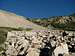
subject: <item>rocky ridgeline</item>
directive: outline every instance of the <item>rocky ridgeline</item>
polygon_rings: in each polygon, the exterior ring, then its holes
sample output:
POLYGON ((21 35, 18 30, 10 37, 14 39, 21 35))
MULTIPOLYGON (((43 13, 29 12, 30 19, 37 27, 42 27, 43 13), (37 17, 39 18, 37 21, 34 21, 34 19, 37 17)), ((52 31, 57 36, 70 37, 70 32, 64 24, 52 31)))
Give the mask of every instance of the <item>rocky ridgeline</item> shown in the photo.
POLYGON ((38 31, 26 31, 28 32, 22 31, 14 31, 8 32, 7 39, 5 43, 5 49, 6 51, 5 52, 6 56, 70 56, 71 53, 75 52, 75 32, 68 31, 58 30, 42 30, 38 31))

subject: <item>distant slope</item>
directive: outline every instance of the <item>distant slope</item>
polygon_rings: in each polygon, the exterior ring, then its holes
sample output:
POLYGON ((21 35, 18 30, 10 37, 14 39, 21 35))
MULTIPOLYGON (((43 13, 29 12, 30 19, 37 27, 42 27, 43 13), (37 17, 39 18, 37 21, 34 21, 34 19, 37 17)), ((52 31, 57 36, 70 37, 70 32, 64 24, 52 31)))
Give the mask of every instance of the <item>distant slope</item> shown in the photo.
POLYGON ((57 17, 56 19, 52 19, 54 20, 51 22, 51 25, 55 28, 67 30, 75 30, 75 17, 71 16, 63 16, 61 17, 57 17))
POLYGON ((19 28, 24 27, 22 28, 27 28, 40 29, 44 29, 44 27, 37 25, 27 20, 26 19, 25 17, 17 15, 13 13, 8 12, 6 11, 0 10, 0 27, 6 27, 19 28))
POLYGON ((67 16, 58 16, 46 18, 33 19, 31 19, 29 20, 39 25, 46 27, 50 29, 57 29, 70 30, 75 30, 75 12, 74 14, 67 16))
POLYGON ((75 13, 74 13, 69 16, 71 16, 75 17, 75 13))

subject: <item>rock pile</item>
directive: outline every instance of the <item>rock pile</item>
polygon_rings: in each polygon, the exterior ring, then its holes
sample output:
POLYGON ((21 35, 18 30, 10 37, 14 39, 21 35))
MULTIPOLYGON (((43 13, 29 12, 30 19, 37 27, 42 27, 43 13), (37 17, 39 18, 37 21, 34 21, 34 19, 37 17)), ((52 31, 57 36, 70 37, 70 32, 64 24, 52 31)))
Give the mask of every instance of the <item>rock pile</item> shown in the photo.
POLYGON ((68 31, 58 30, 42 30, 40 31, 31 31, 27 32, 21 31, 16 31, 8 32, 7 39, 5 43, 5 50, 6 48, 5 54, 8 56, 67 56, 65 55, 69 56, 70 54, 69 53, 75 52, 75 32, 68 31))

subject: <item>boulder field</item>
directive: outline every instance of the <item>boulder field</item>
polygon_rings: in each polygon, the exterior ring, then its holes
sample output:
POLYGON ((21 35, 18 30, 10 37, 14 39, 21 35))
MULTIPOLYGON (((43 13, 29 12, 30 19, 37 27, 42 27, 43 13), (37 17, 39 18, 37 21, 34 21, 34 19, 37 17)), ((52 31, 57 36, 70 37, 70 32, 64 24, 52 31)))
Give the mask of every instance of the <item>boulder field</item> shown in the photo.
POLYGON ((3 52, 7 55, 5 56, 71 56, 72 53, 75 53, 75 32, 71 31, 57 30, 40 30, 38 31, 14 31, 8 32, 6 41, 5 42, 5 48, 4 46, 5 52, 3 52))

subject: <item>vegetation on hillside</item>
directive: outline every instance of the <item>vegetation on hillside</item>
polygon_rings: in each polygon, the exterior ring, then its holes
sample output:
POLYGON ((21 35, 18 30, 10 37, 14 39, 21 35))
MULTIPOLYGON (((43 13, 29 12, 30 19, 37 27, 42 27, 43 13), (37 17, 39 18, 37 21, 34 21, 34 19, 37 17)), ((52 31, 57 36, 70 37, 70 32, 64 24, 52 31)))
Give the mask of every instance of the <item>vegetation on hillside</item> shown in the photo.
POLYGON ((27 19, 29 20, 36 24, 43 26, 50 29, 59 29, 68 30, 75 31, 75 13, 73 14, 72 14, 68 16, 58 16, 46 18, 37 18, 27 19))

